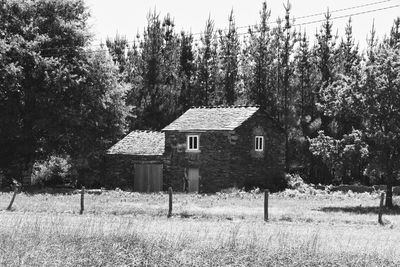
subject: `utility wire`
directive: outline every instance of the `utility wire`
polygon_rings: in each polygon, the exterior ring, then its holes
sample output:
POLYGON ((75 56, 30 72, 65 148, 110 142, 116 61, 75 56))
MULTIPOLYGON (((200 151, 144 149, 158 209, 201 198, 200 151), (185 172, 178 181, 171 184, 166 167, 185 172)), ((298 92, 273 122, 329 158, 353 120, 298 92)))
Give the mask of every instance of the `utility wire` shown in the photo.
MULTIPOLYGON (((347 8, 338 9, 330 11, 328 12, 330 13, 334 13, 356 9, 370 6, 375 5, 377 5, 383 3, 391 2, 394 0, 386 0, 384 1, 374 2, 366 4, 355 6, 347 8)), ((323 13, 318 13, 310 15, 307 15, 299 17, 295 17, 295 19, 301 19, 313 17, 317 16, 324 15, 327 13, 325 12, 321 12, 323 13)))
MULTIPOLYGON (((365 11, 361 12, 353 13, 351 14, 338 16, 330 18, 330 20, 335 20, 339 19, 352 17, 365 14, 371 13, 384 10, 400 7, 400 4, 396 4, 398 5, 394 5, 382 8, 365 11)), ((302 26, 307 25, 324 22, 327 20, 325 19, 319 19, 321 20, 317 20, 301 23, 296 23, 290 26, 293 27, 302 26)), ((246 35, 250 33, 248 32, 244 32, 242 33, 238 33, 238 35, 246 35)), ((255 32, 259 32, 259 30, 255 30, 257 31, 252 31, 255 32)))
MULTIPOLYGON (((354 13, 347 15, 338 16, 331 18, 333 20, 338 19, 351 17, 361 15, 370 13, 384 10, 400 7, 400 4, 396 4, 398 5, 394 5, 382 8, 360 12, 354 13)), ((321 20, 318 20, 302 23, 291 25, 294 26, 300 26, 317 23, 325 21, 325 19, 321 20)))
MULTIPOLYGON (((393 0, 385 0, 383 1, 373 2, 371 3, 355 6, 350 7, 346 8, 338 9, 330 11, 328 12, 331 14, 339 12, 351 10, 366 7, 380 4, 395 1, 393 0)), ((319 12, 321 13, 317 13, 293 18, 295 21, 297 20, 314 17, 324 15, 327 13, 325 12, 319 12)), ((258 25, 246 25, 248 26, 242 26, 236 28, 239 29, 254 27, 258 25)), ((270 22, 266 23, 269 25, 272 24, 277 24, 276 20, 275 22, 270 22)), ((202 34, 200 33, 195 33, 198 34, 202 34)), ((223 29, 226 30, 228 29, 223 29)))
MULTIPOLYGON (((348 15, 344 15, 331 18, 331 20, 333 20, 350 17, 365 14, 379 11, 393 8, 398 7, 400 6, 400 4, 396 5, 377 9, 375 9, 362 12, 354 13, 348 15)), ((329 12, 330 14, 359 8, 375 5, 383 3, 395 1, 393 0, 387 0, 383 1, 380 1, 351 7, 334 10, 329 12)), ((326 20, 324 19, 319 19, 321 20, 316 20, 308 22, 301 23, 290 25, 294 27, 298 26, 302 26, 312 24, 323 22, 326 20)), ((294 18, 294 20, 308 18, 317 16, 324 15, 327 13, 325 12, 320 12, 322 13, 317 13, 300 17, 294 18)), ((236 27, 236 29, 240 29, 253 27, 257 25, 247 25, 249 26, 244 26, 236 27)), ((248 32, 244 32, 242 33, 238 33, 238 35, 246 35, 250 33, 248 32)), ((199 32, 197 33, 191 34, 192 36, 197 35, 203 34, 203 32, 199 32)), ((100 47, 103 45, 101 44, 92 46, 93 47, 100 47)), ((126 43, 128 44, 132 44, 136 41, 130 41, 126 43)), ((75 47, 65 47, 61 48, 64 49, 73 48, 75 47)), ((59 48, 48 48, 48 51, 52 49, 56 50, 59 48)), ((276 22, 270 22, 268 24, 278 23, 276 22)), ((44 51, 47 49, 42 49, 44 50, 40 50, 40 51, 44 51)), ((256 32, 258 31, 254 31, 252 32, 256 32)), ((103 50, 107 51, 107 49, 103 50)), ((100 51, 102 50, 98 50, 96 51, 100 51)))
MULTIPOLYGON (((338 16, 330 18, 330 20, 334 20, 356 16, 375 12, 400 7, 400 3, 396 5, 388 6, 389 7, 378 8, 370 10, 338 16)), ((84 49, 83 47, 73 46, 66 47, 52 48, 44 48, 35 50, 35 52, 54 51, 67 51, 73 49, 84 49)), ((384 0, 386 1, 381 1, 362 5, 346 8, 334 10, 329 13, 331 13, 354 9, 369 6, 392 1, 394 0, 384 0)), ((319 20, 315 20, 307 22, 300 23, 296 23, 290 26, 294 27, 307 25, 324 22, 327 19, 321 19, 319 20)), ((108 49, 97 49, 95 50, 85 51, 81 51, 81 53, 88 53, 88 54, 97 52, 108 51, 108 49)), ((309 15, 296 18, 300 19, 318 16, 326 14, 327 13, 318 13, 309 15)), ((235 27, 236 29, 245 28, 250 28, 256 25, 250 25, 248 26, 235 27)), ((50 53, 45 56, 60 56, 59 52, 54 54, 50 53)), ((246 35, 251 34, 248 32, 243 32, 241 33, 237 33, 237 35, 246 35)), ((101 47, 105 44, 101 44, 97 45, 92 45, 91 48, 96 47, 101 47)), ((135 41, 130 41, 125 44, 133 44, 135 41)), ((258 30, 253 30, 252 33, 260 31, 258 30)), ((193 34, 192 35, 202 34, 202 32, 193 34)))

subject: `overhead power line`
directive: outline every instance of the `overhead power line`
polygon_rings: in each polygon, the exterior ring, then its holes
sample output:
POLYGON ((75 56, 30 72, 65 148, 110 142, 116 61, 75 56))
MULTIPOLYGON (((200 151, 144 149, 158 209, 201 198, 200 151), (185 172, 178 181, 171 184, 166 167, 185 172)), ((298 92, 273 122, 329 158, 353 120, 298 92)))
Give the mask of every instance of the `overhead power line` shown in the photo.
MULTIPOLYGON (((389 2, 393 2, 395 0, 386 0, 382 1, 374 2, 370 3, 361 5, 345 8, 329 11, 330 14, 334 13, 351 10, 366 7, 376 5, 389 2)), ((302 19, 307 18, 324 15, 326 14, 326 12, 323 12, 314 14, 310 15, 307 15, 299 17, 295 17, 295 19, 302 19)))
MULTIPOLYGON (((330 14, 332 14, 345 11, 367 7, 384 3, 396 1, 394 0, 385 0, 383 1, 373 2, 366 4, 344 8, 329 11, 330 14)), ((326 10, 325 12, 316 13, 292 18, 296 21, 297 20, 303 19, 320 16, 326 14, 326 10)), ((248 25, 246 26, 242 26, 236 28, 239 29, 240 29, 252 27, 257 26, 255 25, 248 25)), ((276 20, 273 22, 266 23, 269 25, 272 24, 277 24, 276 20)), ((198 34, 202 34, 200 33, 195 33, 198 34)), ((223 29, 226 30, 228 29, 223 29)))
MULTIPOLYGON (((339 19, 352 17, 361 15, 395 8, 400 7, 400 3, 395 5, 359 12, 329 18, 331 20, 335 20, 339 19)), ((395 1, 396 0, 385 0, 356 6, 329 11, 330 14, 345 11, 351 10, 364 7, 395 1)), ((72 49, 76 49, 78 48, 83 49, 83 47, 71 46, 67 47, 51 48, 44 48, 36 50, 36 52, 53 51, 57 52, 53 54, 51 53, 47 56, 55 56, 60 55, 59 51, 67 51, 72 49)), ((326 18, 322 19, 305 22, 299 23, 295 23, 290 26, 294 27, 308 25, 312 24, 319 23, 326 21, 326 18)), ((294 18, 294 22, 297 19, 302 19, 324 15, 327 13, 322 11, 321 13, 317 13, 300 17, 294 18)), ((106 49, 97 49, 90 51, 85 51, 82 53, 92 53, 104 51, 109 51, 106 49)), ((257 25, 250 25, 246 26, 236 27, 236 29, 240 29, 253 27, 257 25)), ((236 34, 240 35, 244 35, 251 34, 248 32, 244 32, 236 34)), ((105 44, 99 44, 97 45, 93 45, 90 47, 101 47, 105 44)), ((126 44, 133 44, 135 41, 127 41, 126 44)), ((191 34, 194 35, 198 35, 204 33, 202 32, 191 34)), ((259 30, 254 30, 251 32, 259 32, 259 30)), ((267 24, 278 23, 276 22, 270 22, 267 24)))
MULTIPOLYGON (((361 15, 375 12, 379 11, 386 10, 398 7, 400 7, 400 4, 396 4, 398 5, 394 5, 386 7, 370 10, 344 15, 333 17, 330 18, 330 20, 335 20, 339 19, 352 17, 361 15)), ((326 18, 323 19, 315 20, 307 22, 299 23, 295 23, 292 25, 290 26, 294 27, 308 25, 312 24, 319 23, 326 21, 326 18)), ((245 35, 249 34, 248 32, 244 32, 242 33, 238 33, 238 35, 245 35)), ((255 32, 260 32, 258 31, 252 31, 255 32)))
MULTIPOLYGON (((347 15, 337 16, 330 19, 332 20, 344 18, 347 18, 360 15, 366 14, 379 11, 400 7, 400 4, 396 4, 398 5, 394 5, 382 8, 360 12, 354 13, 347 15)), ((325 19, 321 20, 317 20, 303 23, 295 24, 292 26, 300 26, 317 23, 325 21, 325 19)))

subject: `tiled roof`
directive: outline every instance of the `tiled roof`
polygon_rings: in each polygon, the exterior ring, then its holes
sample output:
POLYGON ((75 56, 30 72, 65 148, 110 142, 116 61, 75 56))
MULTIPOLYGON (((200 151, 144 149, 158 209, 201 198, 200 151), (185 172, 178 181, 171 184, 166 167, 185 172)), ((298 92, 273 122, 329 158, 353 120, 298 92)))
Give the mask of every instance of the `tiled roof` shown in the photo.
POLYGON ((163 131, 169 131, 173 130, 182 131, 209 130, 233 130, 239 126, 259 110, 258 106, 216 106, 211 107, 203 107, 191 108, 173 122, 163 129, 163 131))
POLYGON ((165 134, 160 132, 150 131, 133 131, 125 137, 108 150, 106 154, 120 154, 133 155, 154 156, 163 155, 164 151, 165 143, 165 134))

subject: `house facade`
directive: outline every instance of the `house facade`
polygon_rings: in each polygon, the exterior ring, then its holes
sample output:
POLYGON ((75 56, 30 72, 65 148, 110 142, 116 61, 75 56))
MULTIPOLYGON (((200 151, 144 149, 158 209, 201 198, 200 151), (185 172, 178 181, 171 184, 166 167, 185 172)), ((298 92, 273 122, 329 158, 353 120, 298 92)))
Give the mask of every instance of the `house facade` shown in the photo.
POLYGON ((225 188, 234 187, 245 188, 259 187, 264 188, 277 189, 283 185, 284 165, 284 136, 282 131, 265 112, 256 106, 234 106, 228 107, 223 106, 219 107, 207 107, 191 108, 176 120, 162 130, 165 134, 164 171, 164 182, 177 190, 182 190, 200 192, 215 192, 225 188))
POLYGON ((253 187, 268 188, 272 190, 276 190, 284 186, 283 180, 284 174, 284 133, 273 121, 270 117, 257 106, 220 106, 218 107, 205 107, 191 108, 160 132, 142 131, 134 131, 108 150, 105 184, 111 187, 119 186, 132 189, 140 192, 154 192, 165 190, 170 186, 176 191, 203 192, 216 192, 227 188, 234 187, 251 189, 253 187))

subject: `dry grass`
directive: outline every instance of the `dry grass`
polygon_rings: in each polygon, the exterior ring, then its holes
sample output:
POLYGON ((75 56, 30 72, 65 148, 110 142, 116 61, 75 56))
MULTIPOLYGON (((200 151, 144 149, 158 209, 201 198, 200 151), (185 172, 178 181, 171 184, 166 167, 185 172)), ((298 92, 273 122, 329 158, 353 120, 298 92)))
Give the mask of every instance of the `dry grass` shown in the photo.
MULTIPOLYGON (((270 222, 263 222, 263 195, 246 193, 221 194, 207 196, 178 194, 174 195, 174 217, 167 219, 168 196, 164 194, 142 194, 114 191, 96 195, 85 195, 85 215, 79 215, 79 195, 31 195, 21 194, 17 196, 13 212, 0 211, 0 266, 208 266, 230 265, 235 266, 398 266, 400 262, 398 247, 400 240, 400 217, 396 211, 383 217, 388 223, 384 226, 378 225, 375 206, 379 203, 378 195, 361 194, 349 195, 343 194, 287 197, 282 195, 272 195, 270 199, 270 222)), ((12 195, 0 192, 0 204, 5 210, 12 195)))

